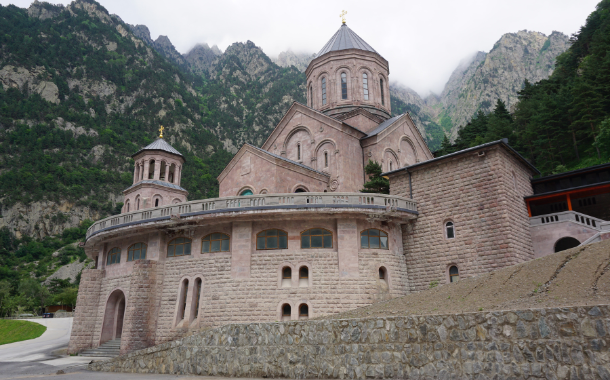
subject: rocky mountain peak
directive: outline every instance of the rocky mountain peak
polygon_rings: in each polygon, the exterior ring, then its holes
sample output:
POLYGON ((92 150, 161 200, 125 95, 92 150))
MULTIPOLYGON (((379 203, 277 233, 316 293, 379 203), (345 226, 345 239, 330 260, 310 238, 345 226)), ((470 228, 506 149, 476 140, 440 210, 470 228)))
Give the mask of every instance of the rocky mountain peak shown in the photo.
POLYGON ((30 6, 27 11, 29 17, 38 18, 42 20, 53 18, 58 16, 61 12, 65 10, 65 8, 62 4, 57 5, 51 4, 47 2, 42 2, 35 0, 30 6))
POLYGON ((278 57, 272 59, 276 64, 282 67, 288 67, 292 66, 296 67, 299 71, 304 72, 308 66, 311 61, 316 57, 316 53, 295 53, 290 50, 279 53, 278 57))
POLYGON ((185 60, 189 65, 191 70, 199 74, 202 74, 208 71, 214 61, 218 56, 222 54, 216 45, 213 46, 217 49, 213 50, 207 43, 199 43, 194 46, 189 52, 183 55, 185 60))

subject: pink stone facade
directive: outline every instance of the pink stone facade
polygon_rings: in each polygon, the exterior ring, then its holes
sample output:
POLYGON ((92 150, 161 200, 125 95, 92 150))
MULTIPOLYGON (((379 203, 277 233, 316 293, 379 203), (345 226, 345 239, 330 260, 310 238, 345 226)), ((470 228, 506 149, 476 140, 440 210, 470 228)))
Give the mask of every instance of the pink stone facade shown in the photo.
POLYGON ((519 161, 501 144, 498 144, 421 165, 390 175, 391 193, 407 197, 411 195, 417 200, 419 216, 416 223, 403 225, 403 241, 409 281, 409 290, 416 291, 427 289, 432 284, 449 282, 449 267, 456 266, 461 277, 473 276, 534 258, 527 210, 522 198, 532 193, 530 178, 535 172, 519 161), (446 224, 453 223, 454 238, 447 237, 446 224))
POLYGON ((260 148, 245 144, 218 177, 220 198, 187 202, 187 191, 179 186, 185 157, 160 138, 134 155, 134 184, 125 191, 123 213, 97 222, 87 231, 86 254, 97 262, 96 268, 83 271, 69 350, 72 354, 120 337, 122 353, 173 340, 194 329, 237 323, 297 320, 341 312, 428 288, 432 284, 450 282, 450 267, 457 267, 460 277, 472 276, 535 258, 542 230, 532 239, 531 221, 523 198, 532 194, 531 177, 538 172, 503 142, 487 144, 435 160, 408 113, 391 117, 388 62, 373 50, 331 50, 313 60, 306 72, 308 105, 294 103, 260 148), (390 181, 391 195, 359 193, 366 180, 364 169, 369 160, 380 162, 390 181), (346 75, 345 87, 347 99, 343 99, 342 74, 346 75), (388 238, 385 248, 378 245, 381 240, 388 238), (326 84, 325 96, 321 85, 323 78, 326 84), (316 240, 319 248, 308 248, 316 240))

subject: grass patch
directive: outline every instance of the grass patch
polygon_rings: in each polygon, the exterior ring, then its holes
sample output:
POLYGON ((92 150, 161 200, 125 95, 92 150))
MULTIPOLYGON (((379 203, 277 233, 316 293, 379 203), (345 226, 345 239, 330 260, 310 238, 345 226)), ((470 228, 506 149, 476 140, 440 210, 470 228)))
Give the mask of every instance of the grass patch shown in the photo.
POLYGON ((0 345, 36 338, 40 336, 46 331, 47 327, 34 322, 17 320, 0 320, 0 345))

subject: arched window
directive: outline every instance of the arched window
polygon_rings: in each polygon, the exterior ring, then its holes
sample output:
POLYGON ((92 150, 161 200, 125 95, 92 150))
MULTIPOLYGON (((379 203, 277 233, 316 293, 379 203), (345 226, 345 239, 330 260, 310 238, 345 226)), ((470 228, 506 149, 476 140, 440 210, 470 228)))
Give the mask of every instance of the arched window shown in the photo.
POLYGON ((310 107, 313 108, 313 88, 311 84, 310 87, 310 107))
POLYGON ((140 166, 141 170, 140 171, 140 180, 143 180, 144 178, 144 164, 143 162, 140 166))
POLYGON ((307 190, 299 187, 299 189, 298 187, 295 191, 295 193, 302 193, 307 192, 307 190))
POLYGON ((326 169, 329 166, 328 153, 329 152, 324 152, 324 165, 326 169))
POLYGON ((383 79, 380 79, 380 85, 381 101, 382 105, 385 105, 384 90, 384 83, 383 79))
POLYGON ((386 268, 382 266, 383 267, 380 267, 378 272, 379 274, 379 279, 385 281, 387 281, 387 272, 386 268))
POLYGON ((287 249, 287 233, 281 230, 275 229, 263 231, 257 234, 257 250, 287 249))
POLYGON ((450 282, 452 283, 460 281, 459 280, 459 271, 457 267, 458 266, 451 266, 449 269, 450 282))
POLYGON ((168 177, 168 182, 170 183, 174 183, 175 172, 175 168, 176 168, 175 164, 171 164, 170 167, 168 177))
POLYGON ((392 161, 389 161, 389 170, 392 171, 393 169, 393 165, 392 161))
POLYGON ((167 166, 166 162, 165 161, 161 161, 160 168, 160 180, 165 180, 165 174, 167 166))
POLYGON ((291 306, 288 304, 284 304, 283 303, 281 312, 282 314, 282 320, 290 320, 291 318, 291 306))
POLYGON ((139 197, 136 201, 136 210, 139 210, 140 208, 140 199, 139 197))
POLYGON ((159 201, 158 197, 155 201, 155 207, 158 207, 159 205, 159 201))
POLYGON ((322 105, 326 105, 327 101, 326 84, 326 79, 324 76, 321 80, 322 94, 322 105))
POLYGON ((368 78, 366 73, 363 73, 363 92, 364 100, 369 100, 368 83, 368 78))
POLYGON ((206 236, 202 239, 202 253, 219 252, 226 252, 230 251, 230 239, 228 235, 221 233, 214 233, 206 236))
POLYGON ((368 229, 361 232, 361 248, 368 249, 389 249, 388 244, 388 236, 386 232, 376 229, 368 229))
POLYGON ((302 266, 299 270, 299 287, 305 287, 309 286, 309 268, 306 266, 302 266))
POLYGON ((309 309, 308 305, 303 303, 299 307, 299 319, 307 319, 309 316, 309 309))
POLYGON ((347 76, 345 72, 344 72, 342 73, 341 74, 341 87, 342 99, 347 99, 347 76))
POLYGON ((199 310, 200 300, 202 285, 202 280, 201 278, 197 278, 196 283, 196 297, 194 314, 194 318, 197 319, 198 317, 199 310))
POLYGON ((151 160, 149 166, 149 174, 148 179, 154 179, 155 165, 155 160, 151 160))
POLYGON ((130 212, 130 203, 131 202, 127 201, 127 206, 126 204, 127 208, 126 206, 126 212, 130 212))
POLYGON ((107 255, 107 265, 115 264, 120 263, 121 249, 117 247, 110 250, 107 255))
POLYGON ((127 261, 131 261, 141 259, 146 259, 147 245, 143 243, 138 243, 131 245, 128 249, 128 257, 127 261))
POLYGON ((140 177, 140 165, 138 164, 136 164, 136 181, 139 181, 140 177))
POLYGON ((187 278, 183 281, 181 303, 179 308, 180 314, 179 319, 180 321, 184 319, 185 317, 186 306, 188 293, 188 288, 189 282, 187 278))
POLYGON ((301 248, 333 248, 332 233, 327 230, 319 228, 313 228, 315 229, 310 229, 301 233, 301 248))
POLYGON ((292 285, 292 271, 291 267, 287 266, 282 268, 282 287, 291 287, 292 285))
POLYGON ((250 189, 247 189, 243 190, 240 194, 240 196, 248 196, 253 195, 253 191, 250 189))
POLYGON ((446 237, 446 238, 451 239, 455 237, 454 224, 454 223, 450 221, 445 223, 446 237))
POLYGON ((301 144, 299 143, 297 143, 297 161, 300 161, 301 159, 301 144))
POLYGON ((167 256, 172 257, 182 256, 191 254, 191 239, 187 238, 181 238, 177 238, 171 241, 168 245, 168 249, 167 256))

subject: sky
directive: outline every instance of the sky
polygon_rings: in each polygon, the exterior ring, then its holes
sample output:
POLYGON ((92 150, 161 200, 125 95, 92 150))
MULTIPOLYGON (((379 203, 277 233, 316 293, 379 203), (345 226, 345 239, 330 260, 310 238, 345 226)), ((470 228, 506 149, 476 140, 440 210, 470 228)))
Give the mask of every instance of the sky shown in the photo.
MULTIPOLYGON (((340 12, 346 10, 347 25, 390 63, 390 80, 404 84, 424 96, 431 92, 440 93, 452 72, 462 60, 478 51, 488 52, 503 34, 524 30, 537 31, 549 36, 554 30, 570 35, 578 31, 600 0, 438 0, 412 1, 376 0, 370 1, 352 0, 348 1, 322 0, 291 1, 283 0, 224 0, 220 1, 184 0, 96 0, 110 12, 118 15, 128 24, 142 24, 149 27, 153 39, 166 34, 180 53, 186 53, 197 43, 216 44, 223 51, 234 42, 252 41, 271 57, 287 49, 296 52, 317 53, 341 25, 340 12)), ((13 4, 25 8, 31 4, 32 0, 0 0, 1 5, 13 4)), ((50 3, 69 4, 69 0, 54 0, 50 3)))

